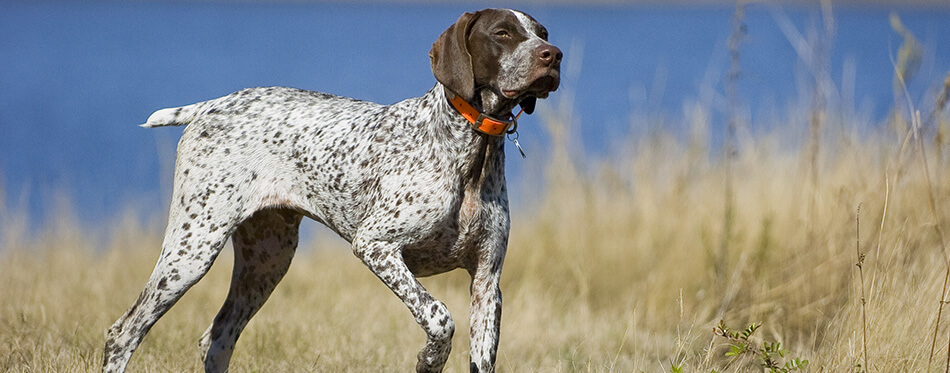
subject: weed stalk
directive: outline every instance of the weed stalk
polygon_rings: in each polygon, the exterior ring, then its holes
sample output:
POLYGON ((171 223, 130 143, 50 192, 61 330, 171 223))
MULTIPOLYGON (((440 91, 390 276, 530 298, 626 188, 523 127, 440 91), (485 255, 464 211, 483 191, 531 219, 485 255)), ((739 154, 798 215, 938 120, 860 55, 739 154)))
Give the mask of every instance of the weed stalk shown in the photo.
MULTIPOLYGON (((918 149, 920 165, 925 176, 928 192, 928 198, 930 210, 934 222, 934 226, 946 266, 946 270, 945 277, 938 308, 938 312, 931 349, 930 360, 928 360, 928 367, 933 356, 943 309, 946 302, 948 281, 950 281, 950 258, 948 254, 944 235, 937 212, 933 183, 929 171, 929 167, 920 133, 920 112, 916 110, 912 116, 912 130, 914 135, 914 139, 918 149)), ((950 345, 948 345, 947 360, 945 372, 950 372, 950 345)))
POLYGON ((819 167, 821 144, 821 133, 827 112, 827 99, 825 95, 824 86, 827 79, 826 75, 828 70, 828 56, 834 32, 832 7, 829 0, 821 0, 822 19, 824 23, 825 33, 823 37, 816 37, 814 42, 813 79, 813 106, 810 114, 809 165, 810 171, 811 197, 809 203, 809 242, 813 242, 818 214, 818 194, 820 182, 819 177, 819 167))
POLYGON ((860 296, 862 320, 862 326, 863 336, 862 340, 863 354, 863 365, 866 371, 871 367, 869 366, 867 348, 867 327, 866 304, 865 282, 863 269, 863 265, 866 258, 866 255, 861 252, 860 243, 860 216, 861 204, 859 204, 857 208, 855 220, 856 220, 856 244, 855 244, 857 259, 856 265, 858 269, 860 281, 860 296))
MULTIPOLYGON (((736 141, 736 136, 738 124, 738 83, 741 73, 739 47, 746 32, 746 26, 744 22, 744 1, 740 0, 736 4, 736 8, 732 20, 733 29, 728 41, 728 45, 730 57, 730 69, 727 76, 727 92, 729 104, 729 119, 726 131, 724 150, 725 178, 723 230, 720 245, 720 249, 716 265, 716 277, 719 284, 719 289, 725 289, 727 272, 726 267, 726 262, 730 248, 735 217, 734 184, 734 164, 737 152, 736 141)), ((717 316, 722 316, 728 307, 731 299, 723 299, 717 316)))

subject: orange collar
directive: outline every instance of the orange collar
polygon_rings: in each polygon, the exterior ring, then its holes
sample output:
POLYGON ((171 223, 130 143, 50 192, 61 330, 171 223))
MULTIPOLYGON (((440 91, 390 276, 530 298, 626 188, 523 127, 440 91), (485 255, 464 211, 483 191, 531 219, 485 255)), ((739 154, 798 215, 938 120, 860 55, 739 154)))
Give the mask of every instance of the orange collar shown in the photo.
POLYGON ((444 91, 451 104, 472 126, 476 131, 493 136, 501 136, 507 133, 514 133, 517 129, 517 120, 521 113, 515 116, 508 114, 511 120, 502 120, 483 114, 462 98, 446 88, 444 91))

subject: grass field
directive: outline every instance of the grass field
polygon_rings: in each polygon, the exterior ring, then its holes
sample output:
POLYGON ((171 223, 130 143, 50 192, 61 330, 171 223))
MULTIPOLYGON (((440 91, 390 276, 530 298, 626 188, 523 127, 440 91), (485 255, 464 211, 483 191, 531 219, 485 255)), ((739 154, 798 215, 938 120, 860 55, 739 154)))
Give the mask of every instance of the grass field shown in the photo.
MULTIPOLYGON (((725 156, 710 143, 710 104, 699 103, 684 113, 683 134, 665 130, 661 120, 650 117, 635 125, 656 128, 646 136, 628 139, 595 160, 573 141, 581 127, 569 118, 569 92, 559 92, 563 101, 542 108, 553 143, 549 154, 533 154, 546 180, 536 202, 515 215, 502 286, 506 298, 497 369, 506 372, 575 372, 760 371, 762 360, 751 354, 724 356, 735 342, 712 332, 720 320, 735 330, 761 324, 750 340, 756 347, 779 341, 787 352, 780 364, 795 358, 808 359, 808 371, 943 371, 947 362, 950 310, 939 316, 949 267, 945 233, 950 229, 950 160, 946 148, 946 114, 940 103, 897 100, 896 115, 883 124, 866 122, 834 105, 835 97, 821 93, 763 133, 736 130, 734 156, 725 156), (922 117, 916 142, 907 104, 919 105, 922 117)), ((0 205, 0 372, 96 371, 100 364, 104 331, 132 303, 145 282, 158 255, 162 224, 120 215, 106 239, 86 233, 82 226, 69 223, 68 210, 36 236, 27 233, 25 218, 0 205)), ((303 242, 289 274, 243 334, 232 362, 232 371, 408 371, 425 337, 403 305, 350 253, 344 242, 319 234, 313 242, 303 242)), ((196 342, 225 298, 232 256, 228 248, 208 275, 156 324, 130 363, 134 371, 200 371, 196 342)), ((468 369, 468 278, 462 271, 423 279, 423 284, 448 306, 459 326, 446 372, 468 369)))

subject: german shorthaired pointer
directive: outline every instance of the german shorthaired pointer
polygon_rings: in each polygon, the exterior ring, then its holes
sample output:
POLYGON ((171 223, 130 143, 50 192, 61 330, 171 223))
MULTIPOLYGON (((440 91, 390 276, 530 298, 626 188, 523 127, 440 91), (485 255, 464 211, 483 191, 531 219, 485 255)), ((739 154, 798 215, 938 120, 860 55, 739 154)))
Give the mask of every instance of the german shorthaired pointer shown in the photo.
POLYGON ((415 278, 463 268, 471 274, 470 371, 493 372, 502 310, 499 282, 509 231, 509 214, 504 172, 504 135, 517 125, 511 112, 518 104, 530 115, 537 98, 544 98, 559 85, 560 50, 547 42, 547 30, 525 13, 510 10, 490 9, 464 14, 437 39, 430 52, 432 70, 438 83, 424 95, 387 106, 321 93, 281 87, 247 89, 216 99, 182 107, 159 110, 150 116, 143 127, 188 125, 179 143, 172 202, 161 255, 145 287, 130 309, 108 329, 102 371, 124 371, 135 349, 155 322, 208 270, 230 236, 233 240, 235 262, 228 298, 199 342, 207 371, 226 371, 240 332, 266 300, 289 267, 297 244, 299 222, 306 216, 324 224, 351 243, 354 254, 403 301, 427 336, 427 343, 418 355, 417 372, 441 372, 450 351, 455 325, 445 305, 431 296, 415 278))

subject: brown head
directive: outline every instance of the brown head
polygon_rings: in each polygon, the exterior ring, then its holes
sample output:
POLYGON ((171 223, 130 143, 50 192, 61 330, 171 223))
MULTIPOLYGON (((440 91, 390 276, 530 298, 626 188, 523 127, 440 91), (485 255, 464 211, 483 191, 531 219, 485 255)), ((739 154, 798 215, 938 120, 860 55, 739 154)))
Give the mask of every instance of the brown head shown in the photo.
POLYGON ((523 12, 505 9, 487 9, 472 13, 465 13, 436 40, 430 52, 432 71, 439 82, 486 114, 501 116, 508 114, 519 103, 528 114, 532 113, 537 98, 545 98, 559 86, 559 71, 562 53, 559 49, 547 41, 547 30, 535 20, 523 12))

